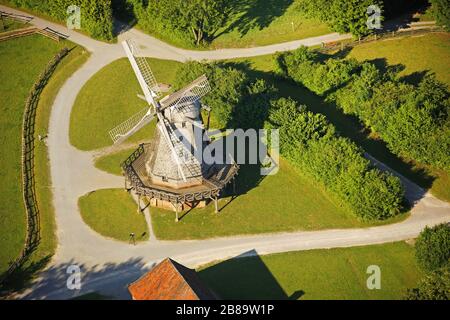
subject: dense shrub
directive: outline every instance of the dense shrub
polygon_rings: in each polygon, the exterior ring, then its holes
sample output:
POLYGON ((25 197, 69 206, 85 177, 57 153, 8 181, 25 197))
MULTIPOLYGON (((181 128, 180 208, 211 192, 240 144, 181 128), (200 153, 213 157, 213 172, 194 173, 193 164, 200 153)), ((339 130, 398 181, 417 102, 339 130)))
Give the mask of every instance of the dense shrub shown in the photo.
POLYGON ((302 10, 307 16, 316 18, 326 23, 334 30, 341 33, 351 33, 356 36, 361 36, 369 34, 371 31, 367 26, 367 22, 369 17, 367 10, 370 5, 378 5, 381 10, 383 7, 383 2, 379 0, 302 0, 299 5, 299 10, 302 10))
POLYGON ((113 37, 113 25, 111 0, 37 0, 7 0, 12 4, 18 7, 26 8, 38 13, 44 14, 52 17, 61 22, 65 22, 67 16, 67 8, 71 5, 78 5, 81 9, 81 25, 82 29, 94 38, 105 40, 111 40, 113 37))
POLYGON ((232 66, 220 63, 210 63, 188 62, 180 67, 177 73, 177 78, 174 85, 175 89, 179 89, 203 74, 206 74, 213 90, 201 100, 212 108, 212 114, 218 125, 222 128, 261 128, 267 116, 269 105, 269 100, 273 97, 274 89, 268 85, 263 79, 250 79, 246 73, 237 69, 232 66))
MULTIPOLYGON (((368 28, 367 23, 369 16, 367 12, 369 6, 374 5, 378 6, 381 11, 381 22, 387 18, 393 18, 397 16, 426 5, 427 0, 300 0, 298 4, 298 9, 306 14, 306 16, 316 18, 330 26, 334 30, 341 33, 351 33, 355 36, 363 36, 373 32, 368 28)), ((448 0, 430 0, 436 3, 436 7, 444 9, 440 15, 444 17, 446 11, 448 14, 448 0), (447 6, 444 10, 445 4, 447 6)))
POLYGON ((450 300, 450 265, 447 266, 432 272, 428 274, 421 280, 416 288, 412 289, 408 289, 406 297, 407 300, 450 300))
POLYGON ((399 213, 403 197, 403 191, 399 179, 389 174, 383 173, 369 165, 369 161, 364 158, 361 150, 353 143, 347 139, 337 136, 334 127, 326 121, 324 116, 306 111, 306 107, 296 105, 294 101, 287 99, 281 99, 272 103, 272 107, 267 127, 280 128, 280 148, 281 154, 302 170, 311 175, 340 197, 343 202, 347 203, 358 216, 365 220, 384 219, 391 217, 399 213))
POLYGON ((449 32, 450 30, 450 1, 448 0, 430 0, 432 7, 431 11, 436 20, 437 24, 444 26, 449 32))
POLYGON ((450 170, 450 120, 450 94, 446 85, 440 82, 431 74, 425 76, 419 84, 414 85, 401 81, 393 71, 383 72, 372 63, 368 62, 359 63, 354 60, 347 60, 330 58, 320 62, 316 54, 303 47, 293 52, 277 55, 276 61, 279 71, 319 95, 323 95, 329 100, 334 100, 339 108, 348 114, 356 115, 367 126, 377 133, 387 144, 390 150, 395 154, 446 170, 450 170))
POLYGON ((443 224, 430 228, 426 227, 421 233, 417 239, 415 246, 417 260, 422 269, 426 271, 433 271, 443 267, 449 264, 450 254, 450 226, 447 224, 443 224))
POLYGON ((352 59, 348 60, 340 59, 328 59, 323 63, 316 63, 317 55, 311 51, 306 47, 302 47, 294 51, 278 55, 276 60, 278 64, 277 69, 283 71, 288 76, 297 82, 300 83, 312 91, 319 95, 323 95, 329 90, 340 86, 350 80, 353 71, 358 64, 356 60, 352 59))

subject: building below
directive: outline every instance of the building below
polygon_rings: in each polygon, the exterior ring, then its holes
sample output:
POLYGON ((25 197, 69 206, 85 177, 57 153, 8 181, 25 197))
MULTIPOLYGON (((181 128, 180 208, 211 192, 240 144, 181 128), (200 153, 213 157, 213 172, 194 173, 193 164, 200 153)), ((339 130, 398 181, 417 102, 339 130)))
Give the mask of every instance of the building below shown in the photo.
POLYGON ((137 280, 128 286, 129 291, 133 300, 217 300, 218 298, 208 287, 203 284, 195 270, 186 267, 169 258, 167 258, 137 280))

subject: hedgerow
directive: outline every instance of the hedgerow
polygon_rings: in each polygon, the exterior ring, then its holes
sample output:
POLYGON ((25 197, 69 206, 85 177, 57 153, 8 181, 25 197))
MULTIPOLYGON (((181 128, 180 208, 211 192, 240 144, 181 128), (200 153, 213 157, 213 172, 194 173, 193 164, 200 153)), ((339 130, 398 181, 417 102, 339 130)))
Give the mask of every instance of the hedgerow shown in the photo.
POLYGON ((324 116, 307 111, 306 107, 297 105, 293 100, 282 98, 272 102, 269 119, 266 128, 278 128, 280 132, 280 153, 296 166, 322 183, 348 205, 356 215, 365 220, 382 220, 396 215, 401 211, 403 198, 403 190, 399 178, 383 172, 371 166, 369 161, 363 157, 363 151, 348 139, 338 136, 333 126, 329 124, 324 116))
POLYGON ((395 154, 446 170, 450 170, 450 123, 449 119, 450 111, 450 94, 446 85, 438 81, 433 74, 428 74, 417 84, 412 84, 402 81, 393 71, 383 72, 375 64, 368 62, 359 63, 353 59, 348 60, 329 58, 322 62, 312 53, 307 48, 303 47, 294 52, 281 54, 276 59, 279 71, 314 92, 333 102, 347 114, 356 115, 368 127, 375 132, 386 142, 389 149, 395 154))

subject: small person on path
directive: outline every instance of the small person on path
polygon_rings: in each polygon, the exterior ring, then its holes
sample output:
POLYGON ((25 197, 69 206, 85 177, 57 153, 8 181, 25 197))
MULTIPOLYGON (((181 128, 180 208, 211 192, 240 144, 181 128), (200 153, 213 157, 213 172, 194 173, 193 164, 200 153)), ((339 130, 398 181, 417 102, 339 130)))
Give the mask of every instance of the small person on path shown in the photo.
POLYGON ((136 245, 135 238, 135 233, 130 233, 130 237, 129 242, 130 244, 133 243, 133 245, 136 245))

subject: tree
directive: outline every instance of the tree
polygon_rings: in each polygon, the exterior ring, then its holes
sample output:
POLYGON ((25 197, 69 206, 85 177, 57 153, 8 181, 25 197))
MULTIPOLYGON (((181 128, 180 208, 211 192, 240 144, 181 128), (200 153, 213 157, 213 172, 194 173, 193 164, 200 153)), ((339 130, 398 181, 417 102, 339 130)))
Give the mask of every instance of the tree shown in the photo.
POLYGON ((420 234, 415 244, 416 258, 420 267, 425 271, 433 271, 443 267, 449 263, 450 255, 450 227, 448 224, 444 223, 431 228, 426 227, 420 234))
POLYGON ((134 14, 139 24, 149 31, 168 34, 176 32, 186 39, 193 39, 198 46, 201 42, 211 40, 214 34, 219 28, 223 26, 227 19, 230 11, 230 5, 228 1, 224 0, 152 0, 148 1, 138 0, 128 0, 128 2, 133 4, 133 8, 134 14))
POLYGON ((443 25, 449 32, 450 30, 450 0, 430 0, 431 6, 432 4, 432 9, 431 11, 436 20, 436 21, 439 25, 443 25))
POLYGON ((412 289, 408 289, 405 299, 410 300, 450 300, 450 264, 444 267, 435 271, 425 276, 419 283, 417 287, 412 289))
POLYGON ((198 45, 205 39, 210 40, 216 31, 222 26, 228 17, 229 9, 227 2, 227 0, 193 0, 189 1, 182 1, 181 15, 184 17, 184 21, 192 30, 196 44, 198 45))
MULTIPOLYGON (((348 32, 352 33, 355 36, 361 36, 369 34, 372 31, 368 28, 367 23, 369 16, 367 12, 369 6, 374 5, 378 6, 382 11, 383 7, 383 2, 380 0, 304 0, 301 7, 307 16, 314 17, 327 24, 334 30, 341 33, 348 32)), ((381 20, 384 20, 381 15, 381 20)))

